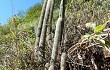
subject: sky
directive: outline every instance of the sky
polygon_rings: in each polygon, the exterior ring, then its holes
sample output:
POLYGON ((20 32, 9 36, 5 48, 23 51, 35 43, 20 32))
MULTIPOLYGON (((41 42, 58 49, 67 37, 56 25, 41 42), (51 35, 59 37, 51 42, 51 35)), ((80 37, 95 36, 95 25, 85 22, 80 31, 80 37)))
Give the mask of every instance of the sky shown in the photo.
POLYGON ((12 17, 12 15, 16 14, 20 11, 24 11, 24 13, 27 9, 28 11, 28 7, 29 8, 35 4, 37 3, 41 3, 43 1, 41 0, 0 0, 0 22, 2 25, 7 23, 8 18, 12 17))

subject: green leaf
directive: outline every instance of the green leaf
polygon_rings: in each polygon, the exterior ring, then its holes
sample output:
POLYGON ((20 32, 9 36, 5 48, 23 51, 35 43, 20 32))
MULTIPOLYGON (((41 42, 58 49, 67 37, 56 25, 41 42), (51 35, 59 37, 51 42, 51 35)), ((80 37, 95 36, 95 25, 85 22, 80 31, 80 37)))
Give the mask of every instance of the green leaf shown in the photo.
POLYGON ((10 29, 11 35, 13 38, 17 39, 17 37, 15 33, 12 29, 10 29))
POLYGON ((99 33, 105 28, 106 24, 100 24, 102 25, 98 25, 98 26, 94 28, 94 33, 99 33))
POLYGON ((23 41, 21 39, 19 42, 20 45, 23 45, 23 41))

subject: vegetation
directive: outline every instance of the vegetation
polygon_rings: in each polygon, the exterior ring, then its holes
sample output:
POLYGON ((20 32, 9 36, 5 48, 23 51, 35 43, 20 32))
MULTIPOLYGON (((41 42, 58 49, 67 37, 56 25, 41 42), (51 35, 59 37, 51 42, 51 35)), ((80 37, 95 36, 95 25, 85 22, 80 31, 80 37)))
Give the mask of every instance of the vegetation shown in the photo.
POLYGON ((109 51, 110 43, 110 35, 109 37, 110 29, 110 11, 109 13, 110 4, 109 6, 110 0, 44 0, 43 2, 38 4, 38 3, 28 9, 25 13, 23 12, 22 11, 12 17, 8 19, 8 23, 4 25, 0 25, 0 70, 52 70, 72 70, 70 69, 77 70, 86 70, 108 70, 110 67, 106 64, 110 62, 110 49, 109 51), (99 58, 103 60, 98 61, 99 58))

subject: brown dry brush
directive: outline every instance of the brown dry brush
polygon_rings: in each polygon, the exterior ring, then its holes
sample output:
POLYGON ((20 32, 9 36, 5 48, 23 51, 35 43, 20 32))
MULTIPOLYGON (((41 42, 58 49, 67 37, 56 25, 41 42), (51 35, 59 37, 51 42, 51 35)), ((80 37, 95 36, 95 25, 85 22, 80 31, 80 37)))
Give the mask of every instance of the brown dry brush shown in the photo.
MULTIPOLYGON (((69 47, 68 54, 68 58, 69 58, 67 62, 69 69, 70 70, 106 70, 110 69, 110 65, 109 67, 110 61, 110 50, 106 48, 108 46, 105 46, 94 40, 90 40, 85 38, 86 39, 79 39, 75 40, 71 38, 71 40, 76 41, 77 41, 76 43, 72 42, 72 43, 68 40, 69 41, 65 43, 66 45, 64 46, 69 47)), ((85 33, 87 29, 84 27, 79 28, 79 26, 77 26, 78 28, 76 29, 80 31, 77 31, 83 34, 82 31, 82 29, 85 29, 83 30, 85 33)), ((109 39, 110 42, 109 35, 107 34, 103 34, 103 33, 101 34, 104 39, 105 37, 105 40, 109 39)), ((108 32, 104 32, 104 33, 108 33, 109 31, 108 29, 108 32)), ((90 33, 92 33, 91 31, 90 33)))
POLYGON ((70 63, 72 67, 73 70, 106 70, 110 69, 109 65, 110 61, 110 56, 108 57, 105 56, 108 55, 104 53, 107 52, 107 49, 99 43, 98 43, 95 41, 87 39, 82 39, 84 40, 80 41, 74 45, 68 50, 68 54, 69 62, 67 63, 70 63))
MULTIPOLYGON (((101 45, 97 45, 97 44, 92 42, 95 46, 96 47, 92 46, 90 49, 90 47, 86 49, 82 48, 79 48, 77 44, 80 43, 82 43, 78 41, 82 38, 80 37, 86 34, 86 33, 90 33, 91 35, 92 31, 91 30, 86 28, 84 23, 93 22, 98 24, 106 22, 108 19, 107 12, 108 14, 108 9, 106 6, 105 9, 103 6, 104 2, 103 0, 101 4, 99 1, 93 1, 91 0, 87 2, 79 4, 77 1, 78 0, 74 0, 70 5, 67 5, 66 11, 66 15, 65 28, 64 33, 65 41, 66 39, 65 46, 68 48, 66 49, 70 48, 68 52, 68 54, 69 60, 66 62, 70 63, 67 65, 69 65, 69 69, 72 70, 105 70, 110 69, 110 67, 108 66, 110 62, 109 57, 106 58, 104 55, 105 51, 105 47, 104 49, 101 45), (96 4, 97 4, 100 3, 100 7, 104 8, 103 9, 97 9, 96 4), (79 59, 81 58, 78 58, 78 56, 83 58, 79 59), (72 50, 74 52, 71 52, 72 50), (70 56, 71 54, 71 58, 70 56), (83 61, 83 65, 82 63, 83 61), (76 7, 77 6, 79 7, 76 7), (103 11, 100 11, 101 10, 103 11), (73 46, 75 47, 72 47, 73 46), (96 49, 93 49, 94 48, 96 49), (71 48, 71 51, 70 50, 71 48)), ((81 47, 85 46, 83 45, 85 44, 81 45, 81 47)), ((90 40, 89 43, 90 44, 91 44, 90 40)))
POLYGON ((69 42, 73 42, 73 44, 77 43, 81 36, 84 35, 84 34, 89 32, 88 28, 87 31, 84 27, 85 24, 91 22, 95 22, 93 23, 100 24, 104 23, 108 20, 108 16, 107 14, 109 11, 110 4, 109 7, 105 7, 104 5, 106 2, 106 5, 109 4, 110 1, 108 0, 105 1, 103 0, 102 1, 100 4, 100 0, 80 0, 81 2, 76 1, 78 0, 67 0, 71 2, 67 2, 66 9, 66 16, 65 21, 66 19, 65 24, 65 32, 64 30, 65 34, 64 35, 68 41, 69 42), (101 8, 98 8, 99 7, 101 8))

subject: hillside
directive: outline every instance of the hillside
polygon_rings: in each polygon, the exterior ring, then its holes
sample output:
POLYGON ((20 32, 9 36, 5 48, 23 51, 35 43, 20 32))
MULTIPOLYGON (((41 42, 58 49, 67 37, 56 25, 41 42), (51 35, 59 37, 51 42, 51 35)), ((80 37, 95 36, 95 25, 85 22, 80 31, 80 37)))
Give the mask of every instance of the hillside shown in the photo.
POLYGON ((109 50, 110 44, 110 10, 110 1, 108 0, 54 0, 44 0, 42 3, 38 4, 38 3, 28 9, 25 13, 21 12, 8 19, 8 23, 4 25, 0 25, 0 70, 109 70, 110 68, 110 48, 109 50))

